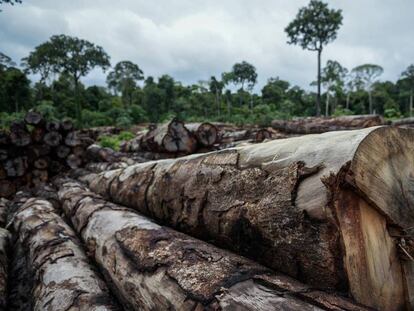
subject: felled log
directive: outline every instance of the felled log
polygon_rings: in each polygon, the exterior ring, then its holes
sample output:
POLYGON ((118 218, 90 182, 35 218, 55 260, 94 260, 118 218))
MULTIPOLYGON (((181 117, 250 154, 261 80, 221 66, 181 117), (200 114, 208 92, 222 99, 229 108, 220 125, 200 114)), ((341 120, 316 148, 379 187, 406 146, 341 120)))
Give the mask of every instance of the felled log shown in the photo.
POLYGON ((8 231, 0 227, 0 311, 6 311, 7 303, 7 299, 8 264, 8 260, 7 256, 8 252, 10 236, 8 231))
POLYGON ((406 118, 395 120, 392 121, 392 125, 395 126, 410 127, 414 127, 414 118, 412 117, 408 118, 406 118))
POLYGON ((34 111, 30 111, 25 115, 24 120, 26 124, 31 125, 37 127, 41 127, 44 125, 45 121, 42 114, 39 113, 34 111))
POLYGON ((301 134, 315 134, 333 131, 350 130, 360 129, 365 128, 382 125, 386 124, 383 118, 378 115, 353 115, 349 116, 334 117, 324 118, 326 117, 316 118, 312 117, 293 120, 288 121, 284 120, 276 120, 272 121, 272 128, 288 133, 301 134))
POLYGON ((10 129, 10 139, 11 143, 15 145, 15 146, 22 147, 29 145, 31 142, 31 136, 29 132, 27 130, 26 126, 24 122, 20 122, 16 121, 11 124, 10 129))
POLYGON ((12 182, 9 180, 0 180, 0 198, 8 198, 12 196, 16 191, 16 185, 12 182))
POLYGON ((237 130, 235 131, 227 131, 222 134, 221 141, 223 143, 230 143, 243 140, 246 140, 250 138, 250 131, 248 130, 237 130))
POLYGON ((189 154, 194 152, 196 149, 196 144, 197 142, 189 130, 185 127, 184 123, 176 119, 174 119, 169 122, 149 131, 148 133, 141 138, 141 142, 142 150, 157 152, 181 153, 185 153, 189 154))
POLYGON ((297 137, 178 159, 139 164, 127 168, 102 173, 89 180, 91 189, 115 202, 132 208, 157 220, 187 233, 230 249, 319 288, 330 288, 349 292, 357 301, 381 310, 401 310, 411 298, 404 293, 404 288, 412 288, 412 273, 401 273, 401 260, 396 249, 397 240, 391 237, 388 231, 391 225, 403 231, 414 226, 414 196, 412 192, 413 180, 411 173, 414 169, 414 134, 411 130, 382 127, 351 131, 337 132, 297 137))
POLYGON ((119 156, 116 151, 110 148, 105 148, 100 146, 96 144, 93 144, 88 147, 86 151, 86 154, 89 160, 96 162, 116 162, 119 156))
POLYGON ((82 165, 82 159, 76 155, 75 154, 71 154, 67 157, 66 161, 67 165, 71 168, 73 169, 78 168, 82 165))
POLYGON ((62 131, 66 132, 66 133, 70 132, 74 129, 74 125, 72 121, 69 119, 64 119, 61 123, 61 127, 62 131))
POLYGON ((56 147, 59 146, 62 140, 62 138, 61 134, 55 131, 51 131, 47 133, 46 133, 43 139, 46 144, 52 147, 56 147))
POLYGON ((46 130, 50 132, 59 132, 60 128, 60 123, 56 121, 48 121, 46 124, 46 130))
POLYGON ((253 132, 253 141, 257 143, 262 142, 267 139, 271 139, 272 137, 272 135, 270 131, 266 129, 259 129, 253 132))
POLYGON ((44 200, 33 198, 26 201, 19 209, 13 219, 13 230, 19 237, 19 241, 26 250, 27 268, 33 276, 32 301, 33 310, 52 310, 57 311, 62 310, 117 310, 116 305, 104 283, 89 264, 87 259, 74 232, 56 213, 51 204, 44 200))
POLYGON ((95 258, 105 277, 112 285, 112 289, 127 310, 133 310, 321 310, 320 307, 326 310, 365 310, 363 308, 337 296, 313 290, 287 277, 273 274, 266 268, 241 257, 152 222, 148 219, 125 208, 107 202, 78 183, 67 182, 62 185, 58 194, 67 217, 71 219, 76 231, 81 235, 91 256, 95 258))
POLYGON ((3 166, 6 172, 8 177, 19 177, 24 176, 27 170, 28 166, 28 158, 24 156, 20 157, 19 157, 12 159, 10 159, 5 162, 4 162, 3 166))
POLYGON ((213 124, 211 123, 205 122, 203 123, 189 123, 185 124, 185 127, 195 136, 197 140, 200 145, 206 147, 210 147, 217 143, 219 138, 219 131, 217 127, 213 124))
POLYGON ((93 163, 89 163, 85 165, 85 169, 93 173, 98 173, 110 170, 118 169, 122 168, 126 168, 131 165, 124 162, 116 162, 112 163, 104 162, 95 162, 93 163))

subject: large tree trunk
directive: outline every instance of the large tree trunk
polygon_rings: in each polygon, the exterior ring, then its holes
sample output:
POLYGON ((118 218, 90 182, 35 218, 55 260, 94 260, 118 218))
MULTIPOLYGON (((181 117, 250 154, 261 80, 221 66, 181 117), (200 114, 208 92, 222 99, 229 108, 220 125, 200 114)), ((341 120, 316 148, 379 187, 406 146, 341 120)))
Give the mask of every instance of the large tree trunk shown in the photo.
POLYGON ((19 238, 19 242, 26 251, 26 266, 33 278, 33 286, 31 291, 32 297, 27 299, 32 299, 33 310, 51 310, 55 311, 64 310, 116 310, 116 306, 110 295, 106 286, 90 265, 73 231, 55 212, 54 208, 48 201, 32 198, 19 207, 13 219, 13 229, 19 238))
POLYGON ((396 249, 397 241, 390 237, 387 227, 392 225, 403 232, 414 225, 414 197, 410 189, 413 183, 411 173, 414 169, 414 133, 409 130, 383 127, 352 131, 336 132, 292 138, 185 158, 140 164, 123 169, 102 173, 89 179, 91 189, 118 203, 125 205, 190 234, 231 249, 319 288, 333 288, 339 290, 348 290, 360 302, 382 310, 401 310, 409 297, 404 296, 404 285, 411 276, 401 273, 401 262, 396 249))
POLYGON ((214 145, 214 144, 218 142, 219 135, 219 131, 217 127, 211 123, 206 122, 204 123, 190 123, 185 125, 186 128, 195 136, 197 140, 200 145, 206 147, 210 147, 214 145))
POLYGON ((281 310, 322 310, 318 307, 328 310, 361 310, 365 309, 338 297, 313 290, 287 277, 273 274, 266 268, 241 257, 152 222, 146 218, 130 210, 105 201, 78 183, 68 182, 62 185, 58 196, 62 200, 64 212, 71 220, 76 230, 81 234, 90 254, 94 256, 108 281, 126 309, 135 310, 281 310))
POLYGON ((289 121, 283 120, 272 120, 272 127, 277 130, 288 133, 301 134, 315 134, 333 131, 350 130, 360 129, 375 126, 386 124, 384 120, 380 115, 353 115, 351 116, 346 116, 326 118, 303 118, 289 121))

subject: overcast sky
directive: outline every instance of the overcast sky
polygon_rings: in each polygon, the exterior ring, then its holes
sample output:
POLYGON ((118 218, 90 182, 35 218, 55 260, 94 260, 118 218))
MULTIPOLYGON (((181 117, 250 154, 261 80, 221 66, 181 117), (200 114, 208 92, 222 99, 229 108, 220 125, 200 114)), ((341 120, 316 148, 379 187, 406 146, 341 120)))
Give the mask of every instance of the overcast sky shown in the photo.
MULTIPOLYGON (((159 76, 166 73, 186 84, 208 79, 212 75, 220 76, 223 71, 229 71, 234 63, 245 60, 256 66, 259 77, 259 88, 265 84, 268 78, 277 76, 308 89, 316 74, 316 54, 288 44, 284 28, 296 15, 298 8, 307 4, 308 0, 161 0, 154 1, 141 0, 23 0, 23 4, 14 6, 2 5, 0 16, 0 50, 17 61, 26 56, 36 46, 55 34, 66 34, 80 37, 102 46, 110 56, 113 65, 120 60, 130 60, 138 64, 146 75, 159 76)), ((396 80, 400 74, 409 64, 414 63, 414 28, 412 24, 414 15, 414 1, 410 0, 334 0, 329 2, 330 6, 343 9, 344 20, 337 39, 326 48, 323 55, 323 64, 330 58, 349 68, 365 63, 375 63, 384 67, 385 72, 381 79, 396 80)), ((82 80, 87 84, 105 84, 105 75, 99 71, 95 71, 82 80)))

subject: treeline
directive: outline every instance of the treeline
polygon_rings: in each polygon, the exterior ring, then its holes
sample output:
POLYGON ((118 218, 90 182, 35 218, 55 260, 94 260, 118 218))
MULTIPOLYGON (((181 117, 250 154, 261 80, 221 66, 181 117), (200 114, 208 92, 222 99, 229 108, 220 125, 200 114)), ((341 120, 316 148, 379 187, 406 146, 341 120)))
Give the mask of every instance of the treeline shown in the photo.
MULTIPOLYGON (((111 125, 125 127, 142 122, 159 122, 175 116, 187 121, 205 120, 228 122, 239 124, 248 123, 268 125, 272 119, 287 119, 297 116, 311 116, 316 114, 315 107, 316 94, 303 89, 279 78, 270 78, 259 94, 253 92, 257 79, 257 72, 254 66, 246 62, 237 63, 228 71, 217 77, 191 85, 185 85, 168 75, 164 75, 158 78, 147 76, 139 66, 129 61, 123 61, 111 67, 110 58, 103 48, 84 40, 63 35, 51 37, 48 41, 38 46, 18 65, 9 57, 0 52, 0 95, 1 127, 7 127, 13 119, 17 118, 32 108, 42 113, 49 119, 71 118, 84 127, 111 125), (107 72, 107 86, 85 86, 81 81, 92 69, 100 68, 107 72), (30 77, 34 77, 35 82, 30 81, 30 77)), ((345 68, 335 61, 328 61, 322 71, 321 80, 323 86, 322 99, 322 113, 328 115, 361 114, 374 113, 381 114, 388 118, 410 116, 412 112, 414 83, 414 65, 409 66, 396 82, 379 80, 383 70, 380 66, 369 64, 359 66, 351 70, 345 68)))

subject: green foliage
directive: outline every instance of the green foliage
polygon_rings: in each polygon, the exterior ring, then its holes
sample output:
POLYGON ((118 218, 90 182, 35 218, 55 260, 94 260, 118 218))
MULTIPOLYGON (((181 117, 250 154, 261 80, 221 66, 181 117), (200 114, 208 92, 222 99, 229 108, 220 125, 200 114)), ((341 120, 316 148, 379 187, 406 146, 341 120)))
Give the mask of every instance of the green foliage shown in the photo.
POLYGON ((0 129, 8 129, 13 121, 18 120, 22 120, 24 117, 25 113, 21 112, 17 113, 10 113, 10 114, 6 112, 0 112, 0 129))
POLYGON ((46 100, 42 100, 36 107, 35 105, 35 111, 39 112, 40 113, 48 120, 54 120, 58 119, 57 109, 54 106, 54 105, 53 101, 46 100))
POLYGON ((136 90, 137 86, 137 82, 144 79, 143 71, 139 67, 139 66, 129 61, 123 61, 116 64, 113 71, 110 72, 107 77, 107 81, 108 87, 116 92, 121 92, 123 100, 126 104, 131 105, 132 103, 134 91, 136 90))
POLYGON ((113 120, 109 117, 108 117, 106 113, 96 111, 84 110, 86 109, 82 110, 82 126, 85 127, 93 127, 104 126, 108 125, 113 124, 113 120))
POLYGON ((132 139, 136 136, 133 133, 125 131, 124 131, 120 133, 120 134, 112 136, 101 136, 98 142, 102 147, 105 147, 110 148, 114 150, 119 151, 120 147, 120 145, 123 141, 127 141, 132 139))
POLYGON ((321 1, 315 0, 311 0, 308 6, 300 9, 296 17, 285 29, 289 39, 288 43, 291 44, 299 45, 304 49, 315 51, 319 51, 323 49, 323 46, 335 40, 337 36, 337 32, 342 24, 342 11, 340 10, 329 9, 327 4, 321 1))
POLYGON ((122 132, 117 135, 119 136, 117 136, 119 140, 124 141, 128 141, 134 138, 135 138, 135 136, 132 132, 126 131, 122 131, 122 132))
POLYGON ((337 106, 333 114, 333 116, 337 117, 342 116, 349 115, 353 115, 353 112, 351 110, 344 108, 341 106, 337 106))
POLYGON ((98 143, 103 147, 108 148, 110 148, 114 150, 119 151, 121 142, 117 137, 113 136, 101 136, 99 139, 98 143))

